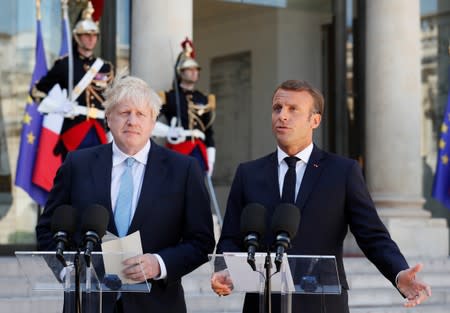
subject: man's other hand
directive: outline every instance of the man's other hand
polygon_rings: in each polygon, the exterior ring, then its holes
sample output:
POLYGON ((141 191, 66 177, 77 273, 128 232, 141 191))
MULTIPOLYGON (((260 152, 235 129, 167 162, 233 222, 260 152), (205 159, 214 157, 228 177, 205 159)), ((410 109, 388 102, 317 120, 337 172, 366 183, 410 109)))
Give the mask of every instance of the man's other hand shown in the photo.
POLYGON ((225 296, 229 295, 232 291, 233 289, 233 284, 230 276, 228 270, 224 270, 222 271, 216 272, 212 274, 211 281, 211 287, 215 293, 219 295, 220 296, 225 296))
POLYGON ((404 305, 406 307, 413 307, 421 303, 431 296, 431 287, 427 284, 417 279, 416 278, 416 274, 422 270, 423 265, 419 263, 413 267, 402 271, 398 275, 397 286, 401 293, 405 296, 407 300, 404 305))

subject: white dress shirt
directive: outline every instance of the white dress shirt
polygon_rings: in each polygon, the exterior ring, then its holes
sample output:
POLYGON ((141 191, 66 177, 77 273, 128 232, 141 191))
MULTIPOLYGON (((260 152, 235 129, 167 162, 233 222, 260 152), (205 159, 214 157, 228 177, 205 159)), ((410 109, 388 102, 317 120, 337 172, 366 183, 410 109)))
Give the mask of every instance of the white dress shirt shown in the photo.
MULTIPOLYGON (((142 149, 133 156, 128 155, 121 151, 113 140, 112 147, 112 161, 111 184, 111 200, 113 213, 115 212, 117 199, 120 187, 120 179, 127 166, 125 161, 129 157, 136 159, 132 166, 133 187, 133 194, 131 208, 131 221, 135 213, 141 190, 148 158, 148 156, 151 146, 150 140, 142 149)), ((154 254, 159 262, 161 272, 159 277, 156 277, 152 279, 164 279, 167 275, 167 271, 163 260, 158 254, 154 254)))
MULTIPOLYGON (((312 143, 306 147, 306 148, 295 155, 297 157, 300 159, 296 164, 296 177, 295 196, 296 200, 300 187, 306 168, 308 162, 312 152, 313 148, 313 143, 312 143)), ((289 157, 280 147, 277 147, 278 169, 279 188, 280 196, 281 198, 282 193, 284 178, 288 170, 288 166, 284 159, 284 158, 289 157)))

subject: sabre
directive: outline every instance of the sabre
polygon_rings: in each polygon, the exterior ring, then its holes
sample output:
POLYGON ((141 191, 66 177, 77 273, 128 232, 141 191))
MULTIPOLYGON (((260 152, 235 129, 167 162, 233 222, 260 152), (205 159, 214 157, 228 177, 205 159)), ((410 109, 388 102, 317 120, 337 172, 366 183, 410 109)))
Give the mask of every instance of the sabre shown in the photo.
MULTIPOLYGON (((175 95, 177 114, 177 126, 179 127, 183 126, 181 124, 181 108, 179 90, 178 82, 177 69, 178 63, 180 62, 180 58, 181 54, 179 54, 176 60, 174 68, 174 77, 172 82, 174 90, 175 90, 175 95)), ((171 59, 174 59, 174 53, 172 45, 170 39, 169 41, 169 46, 171 54, 171 59)))
POLYGON ((222 228, 223 222, 223 221, 220 210, 218 204, 214 188, 212 182, 211 178, 209 175, 205 175, 208 189, 212 202, 214 210, 216 214, 220 228, 222 228))
POLYGON ((73 57, 72 40, 69 23, 68 8, 68 0, 62 0, 61 2, 63 14, 64 26, 64 31, 66 34, 67 41, 68 57, 68 97, 72 102, 73 80, 73 57))

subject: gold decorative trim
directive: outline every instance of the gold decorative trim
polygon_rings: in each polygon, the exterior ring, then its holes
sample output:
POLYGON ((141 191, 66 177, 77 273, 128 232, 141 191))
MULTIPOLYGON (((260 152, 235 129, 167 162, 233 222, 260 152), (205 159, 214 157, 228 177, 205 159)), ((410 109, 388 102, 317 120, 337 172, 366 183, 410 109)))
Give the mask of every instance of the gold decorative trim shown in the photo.
POLYGON ((163 91, 158 91, 158 96, 159 96, 161 100, 163 105, 167 104, 166 103, 166 93, 163 91))

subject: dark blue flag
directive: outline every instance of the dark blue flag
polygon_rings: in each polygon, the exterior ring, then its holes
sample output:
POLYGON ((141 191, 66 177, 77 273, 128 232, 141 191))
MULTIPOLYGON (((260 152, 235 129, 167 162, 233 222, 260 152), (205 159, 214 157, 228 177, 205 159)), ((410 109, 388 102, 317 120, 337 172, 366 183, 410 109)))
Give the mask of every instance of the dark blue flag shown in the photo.
POLYGON ((436 171, 433 188, 432 195, 449 209, 450 209, 450 166, 449 162, 450 156, 450 85, 449 87, 449 91, 446 110, 441 128, 441 136, 439 142, 439 147, 437 164, 436 171))
MULTIPOLYGON (((32 178, 36 154, 42 126, 43 117, 37 110, 37 106, 30 96, 26 105, 24 117, 23 117, 18 160, 17 164, 15 184, 28 193, 30 197, 40 205, 44 205, 47 199, 48 192, 32 183, 32 178)), ((35 56, 35 65, 32 76, 32 80, 30 86, 30 90, 33 85, 47 73, 47 67, 42 37, 40 20, 37 20, 36 31, 37 29, 35 56)))
POLYGON ((70 35, 68 32, 70 31, 68 28, 68 21, 65 16, 64 18, 63 16, 62 23, 62 33, 61 44, 59 54, 59 56, 63 56, 67 54, 68 54, 69 50, 69 47, 68 47, 70 35))

